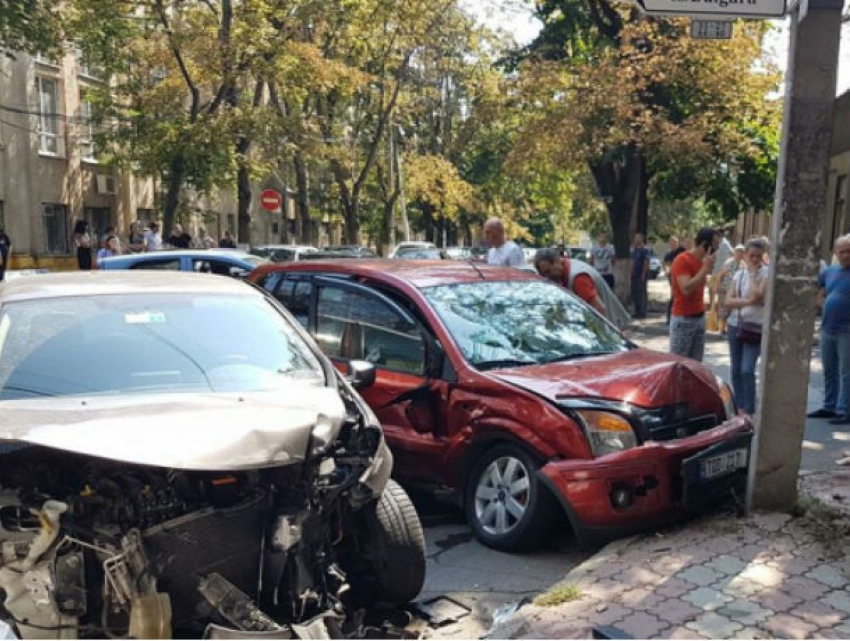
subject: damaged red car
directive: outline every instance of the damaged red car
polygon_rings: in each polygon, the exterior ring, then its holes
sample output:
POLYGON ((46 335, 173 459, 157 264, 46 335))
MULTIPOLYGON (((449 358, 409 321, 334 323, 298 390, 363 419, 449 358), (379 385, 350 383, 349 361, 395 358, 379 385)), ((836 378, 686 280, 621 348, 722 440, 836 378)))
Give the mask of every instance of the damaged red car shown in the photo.
POLYGON ((394 475, 407 486, 423 486, 450 493, 462 504, 475 535, 486 544, 506 551, 540 544, 560 513, 565 513, 580 542, 594 542, 673 520, 731 493, 745 491, 752 433, 751 421, 738 415, 730 387, 699 362, 638 348, 603 318, 564 289, 523 271, 446 261, 325 261, 260 267, 248 279, 277 297, 315 338, 321 348, 343 371, 349 362, 367 359, 377 367, 377 382, 361 393, 380 419, 396 461, 394 475))

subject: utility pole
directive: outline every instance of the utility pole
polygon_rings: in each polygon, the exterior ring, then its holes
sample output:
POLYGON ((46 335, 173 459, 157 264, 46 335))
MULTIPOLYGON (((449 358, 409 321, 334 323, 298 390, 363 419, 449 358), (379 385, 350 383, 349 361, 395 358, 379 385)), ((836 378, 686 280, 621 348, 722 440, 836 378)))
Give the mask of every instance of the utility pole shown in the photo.
POLYGON ((798 6, 792 14, 782 138, 774 213, 772 218, 770 279, 768 284, 760 376, 762 391, 756 418, 755 450, 750 472, 748 507, 756 509, 788 511, 795 506, 806 410, 819 261, 820 229, 826 206, 843 0, 800 0, 808 9, 798 6))

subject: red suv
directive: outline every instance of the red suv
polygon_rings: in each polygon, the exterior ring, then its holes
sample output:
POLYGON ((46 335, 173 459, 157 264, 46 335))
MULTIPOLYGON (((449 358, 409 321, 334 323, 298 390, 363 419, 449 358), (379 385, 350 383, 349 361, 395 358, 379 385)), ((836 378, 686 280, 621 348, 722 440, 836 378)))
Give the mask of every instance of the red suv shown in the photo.
POLYGON ((350 361, 370 361, 377 370, 375 384, 361 392, 380 420, 395 458, 394 474, 404 484, 450 490, 464 506, 469 523, 480 540, 496 549, 515 549, 538 544, 561 507, 581 542, 610 538, 681 516, 733 490, 745 490, 752 429, 749 419, 738 416, 730 388, 699 362, 637 348, 591 309, 561 287, 522 271, 449 261, 340 261, 264 265, 247 278, 277 298, 306 328, 326 354, 344 370, 350 361))

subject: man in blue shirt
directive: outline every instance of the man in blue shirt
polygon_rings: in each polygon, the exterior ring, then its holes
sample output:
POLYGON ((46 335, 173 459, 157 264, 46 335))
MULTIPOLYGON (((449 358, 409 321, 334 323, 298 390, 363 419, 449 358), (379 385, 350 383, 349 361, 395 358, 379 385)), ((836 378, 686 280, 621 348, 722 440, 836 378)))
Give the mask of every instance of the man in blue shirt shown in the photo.
POLYGON ((836 239, 835 251, 839 264, 828 268, 821 273, 819 280, 820 284, 819 301, 823 308, 821 331, 821 356, 823 367, 825 386, 825 395, 823 407, 809 414, 809 418, 830 418, 830 424, 841 425, 850 424, 850 415, 848 415, 848 398, 850 394, 850 234, 836 239))
POLYGON ((636 233, 634 247, 632 252, 631 291, 634 307, 634 319, 642 319, 646 318, 647 299, 647 278, 649 269, 650 257, 650 251, 645 245, 645 236, 641 233, 636 233))

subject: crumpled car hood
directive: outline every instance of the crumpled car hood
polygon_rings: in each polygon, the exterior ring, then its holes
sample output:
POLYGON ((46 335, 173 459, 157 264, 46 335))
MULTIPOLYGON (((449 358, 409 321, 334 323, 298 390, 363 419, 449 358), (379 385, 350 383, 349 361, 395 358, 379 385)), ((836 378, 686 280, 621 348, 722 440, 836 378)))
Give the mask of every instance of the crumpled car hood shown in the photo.
POLYGON ((342 425, 345 409, 336 388, 293 383, 281 390, 235 394, 213 393, 140 395, 113 397, 70 397, 0 402, 0 439, 30 443, 87 455, 131 463, 189 470, 229 471, 296 464, 305 460, 314 426, 327 443, 335 439, 342 425))
POLYGON ((710 406, 718 402, 718 390, 714 374, 698 362, 671 355, 639 349, 623 353, 543 365, 498 370, 489 373, 503 380, 557 402, 569 398, 595 398, 620 401, 647 408, 686 402, 693 406, 704 404, 710 406))

